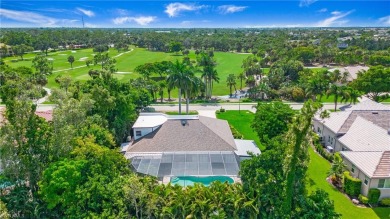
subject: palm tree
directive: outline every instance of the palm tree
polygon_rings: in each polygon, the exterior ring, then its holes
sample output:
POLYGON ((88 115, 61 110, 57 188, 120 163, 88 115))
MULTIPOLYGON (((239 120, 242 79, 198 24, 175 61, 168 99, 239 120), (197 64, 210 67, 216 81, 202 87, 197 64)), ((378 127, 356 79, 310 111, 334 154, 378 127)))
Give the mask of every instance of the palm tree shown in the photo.
POLYGON ((158 84, 160 99, 161 104, 163 102, 163 98, 164 90, 167 86, 166 82, 164 81, 160 81, 160 83, 158 84))
POLYGON ((232 87, 236 85, 236 81, 235 81, 236 79, 234 74, 229 74, 229 76, 227 78, 226 83, 227 81, 227 86, 229 86, 230 90, 230 97, 232 97, 232 87))
POLYGON ((339 98, 340 97, 345 98, 346 96, 346 91, 345 93, 346 86, 342 85, 341 86, 336 84, 331 84, 326 93, 327 97, 327 99, 330 95, 334 95, 334 102, 335 106, 334 110, 337 111, 337 102, 339 98))
MULTIPOLYGON (((188 93, 189 90, 191 86, 191 82, 194 75, 192 68, 191 68, 183 62, 179 62, 177 59, 176 62, 172 65, 171 74, 167 77, 168 86, 178 88, 179 106, 179 114, 181 114, 181 106, 182 90, 184 90, 187 98, 189 98, 188 93)), ((187 115, 188 113, 188 104, 189 106, 188 99, 187 100, 187 115)))
POLYGON ((202 79, 204 79, 205 86, 206 90, 206 99, 210 99, 212 95, 213 82, 216 81, 218 84, 219 80, 218 74, 217 72, 214 68, 216 64, 213 58, 209 55, 203 52, 199 58, 198 59, 198 66, 202 66, 203 68, 202 79))
POLYGON ((345 102, 349 101, 349 104, 356 104, 357 101, 358 103, 358 99, 361 95, 361 93, 357 90, 351 87, 347 86, 345 90, 344 95, 342 98, 342 101, 346 101, 345 102))
POLYGON ((243 72, 242 72, 238 74, 237 78, 240 79, 240 90, 242 90, 242 83, 244 79, 246 79, 245 73, 243 72))
POLYGON ((328 173, 329 177, 330 175, 334 175, 339 186, 341 184, 341 180, 344 172, 346 168, 346 166, 343 161, 340 155, 336 154, 334 157, 331 168, 328 173))

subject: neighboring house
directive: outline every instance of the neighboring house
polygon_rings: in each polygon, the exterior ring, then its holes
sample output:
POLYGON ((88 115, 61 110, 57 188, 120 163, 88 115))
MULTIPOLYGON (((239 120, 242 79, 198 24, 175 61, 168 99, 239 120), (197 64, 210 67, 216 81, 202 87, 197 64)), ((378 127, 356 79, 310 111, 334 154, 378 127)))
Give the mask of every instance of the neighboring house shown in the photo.
POLYGON ((385 130, 390 130, 390 106, 384 105, 376 102, 369 99, 367 99, 349 108, 344 109, 345 111, 331 113, 328 118, 323 119, 317 114, 313 120, 313 126, 314 130, 319 136, 322 144, 327 147, 328 146, 336 152, 342 150, 341 144, 338 143, 338 139, 347 133, 352 125, 355 121, 358 116, 366 120, 371 122, 375 125, 385 130))
POLYGON ((160 113, 141 113, 133 127, 134 136, 132 141, 124 144, 122 151, 125 152, 125 157, 130 160, 135 171, 145 174, 155 176, 162 180, 164 177, 181 176, 206 176, 221 175, 234 177, 238 177, 239 165, 240 161, 249 157, 248 151, 257 154, 261 153, 253 141, 234 139, 227 121, 195 115, 189 115, 171 116, 160 113))
MULTIPOLYGON (((36 111, 35 114, 43 118, 47 121, 52 121, 53 117, 53 111, 51 110, 47 110, 49 111, 36 111)), ((6 121, 6 120, 4 116, 5 108, 0 107, 0 128, 6 121)), ((0 172, 2 172, 2 163, 0 159, 0 172)))
POLYGON ((387 197, 390 197, 390 151, 379 151, 373 152, 367 151, 363 152, 349 151, 342 151, 341 154, 345 163, 350 171, 351 175, 362 180, 361 193, 366 197, 370 188, 377 188, 381 190, 381 194, 380 199, 387 197))
POLYGON ((317 116, 313 120, 314 129, 320 137, 324 146, 326 146, 329 151, 334 152, 341 151, 341 155, 348 169, 353 176, 362 180, 361 193, 366 196, 370 188, 379 188, 381 191, 381 198, 390 197, 390 106, 384 105, 367 99, 341 112, 331 113, 329 118, 322 119, 317 116))
POLYGON ((7 45, 3 43, 0 43, 0 57, 11 56, 15 55, 14 54, 14 53, 11 46, 7 45))
POLYGON ((350 82, 356 79, 357 77, 357 73, 360 72, 366 71, 370 68, 366 66, 362 66, 358 65, 359 66, 348 66, 340 68, 337 68, 329 69, 330 72, 332 72, 336 70, 339 70, 342 75, 345 72, 349 73, 348 74, 347 81, 350 82))

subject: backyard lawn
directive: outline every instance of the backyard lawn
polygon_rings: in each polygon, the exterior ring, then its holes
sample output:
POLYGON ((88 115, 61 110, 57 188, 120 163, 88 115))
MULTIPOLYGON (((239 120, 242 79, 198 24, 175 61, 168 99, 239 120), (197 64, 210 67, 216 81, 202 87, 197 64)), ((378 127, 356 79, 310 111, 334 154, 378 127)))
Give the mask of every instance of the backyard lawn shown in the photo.
MULTIPOLYGON (((390 219, 390 208, 363 208, 357 207, 345 196, 337 190, 332 187, 325 179, 330 168, 330 163, 314 152, 312 148, 309 149, 310 157, 310 162, 307 174, 308 178, 308 188, 309 192, 313 191, 316 189, 324 189, 329 195, 331 200, 333 200, 335 205, 336 211, 342 214, 342 218, 351 219, 356 219, 360 218, 365 219, 375 219, 377 218, 390 219)), ((250 126, 254 117, 254 114, 248 111, 241 111, 240 115, 238 111, 227 111, 224 113, 217 114, 217 118, 226 120, 248 139, 255 139, 257 144, 258 142, 257 134, 255 134, 250 126)))
POLYGON ((310 162, 308 171, 309 191, 313 191, 315 189, 322 189, 326 191, 334 202, 336 211, 342 214, 342 218, 352 219, 363 218, 368 218, 372 219, 379 218, 390 218, 390 208, 361 208, 357 207, 345 196, 337 190, 326 181, 327 173, 331 167, 330 163, 316 153, 311 147, 309 150, 310 156, 310 162))

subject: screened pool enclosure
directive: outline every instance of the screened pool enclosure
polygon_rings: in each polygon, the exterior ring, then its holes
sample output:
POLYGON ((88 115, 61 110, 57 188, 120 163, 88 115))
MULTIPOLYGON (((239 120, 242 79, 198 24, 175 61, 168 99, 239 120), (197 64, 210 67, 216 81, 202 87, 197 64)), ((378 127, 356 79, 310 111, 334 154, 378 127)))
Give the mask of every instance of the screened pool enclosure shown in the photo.
POLYGON ((238 176, 239 166, 238 159, 234 152, 230 152, 165 152, 160 154, 148 155, 138 155, 131 158, 131 162, 132 166, 137 172, 158 177, 171 176, 210 176, 214 175, 223 176, 238 176))

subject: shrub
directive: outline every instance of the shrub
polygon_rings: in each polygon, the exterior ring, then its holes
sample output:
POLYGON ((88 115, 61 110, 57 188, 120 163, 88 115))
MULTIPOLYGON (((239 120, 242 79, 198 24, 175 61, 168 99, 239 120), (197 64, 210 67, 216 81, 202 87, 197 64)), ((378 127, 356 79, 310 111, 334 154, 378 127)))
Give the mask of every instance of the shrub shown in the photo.
POLYGON ((357 197, 360 193, 361 189, 361 185, 362 181, 359 179, 355 178, 350 175, 349 171, 345 171, 344 174, 344 181, 343 185, 345 193, 351 196, 357 197))
POLYGON ((233 126, 229 125, 230 128, 233 136, 235 140, 236 139, 243 139, 243 135, 236 130, 233 126))
POLYGON ((225 112, 225 109, 221 107, 219 111, 219 112, 223 113, 221 112, 225 112))
POLYGON ((368 193, 368 194, 367 198, 369 199, 369 203, 372 204, 377 204, 379 200, 380 194, 381 196, 381 191, 379 189, 375 188, 371 188, 368 193))
POLYGON ((383 198, 380 202, 380 204, 381 206, 390 207, 390 198, 383 198))
POLYGON ((253 101, 249 98, 242 98, 241 101, 242 102, 246 103, 247 102, 251 102, 253 101))
POLYGON ((364 204, 368 204, 368 198, 365 196, 361 194, 360 194, 358 199, 359 199, 360 202, 364 204))
POLYGON ((296 101, 300 102, 304 100, 305 96, 303 89, 299 87, 294 87, 291 92, 292 92, 292 98, 295 102, 296 101))
POLYGON ((320 155, 330 162, 332 162, 334 158, 333 155, 325 151, 325 150, 322 146, 322 145, 318 143, 314 143, 315 149, 320 155))

